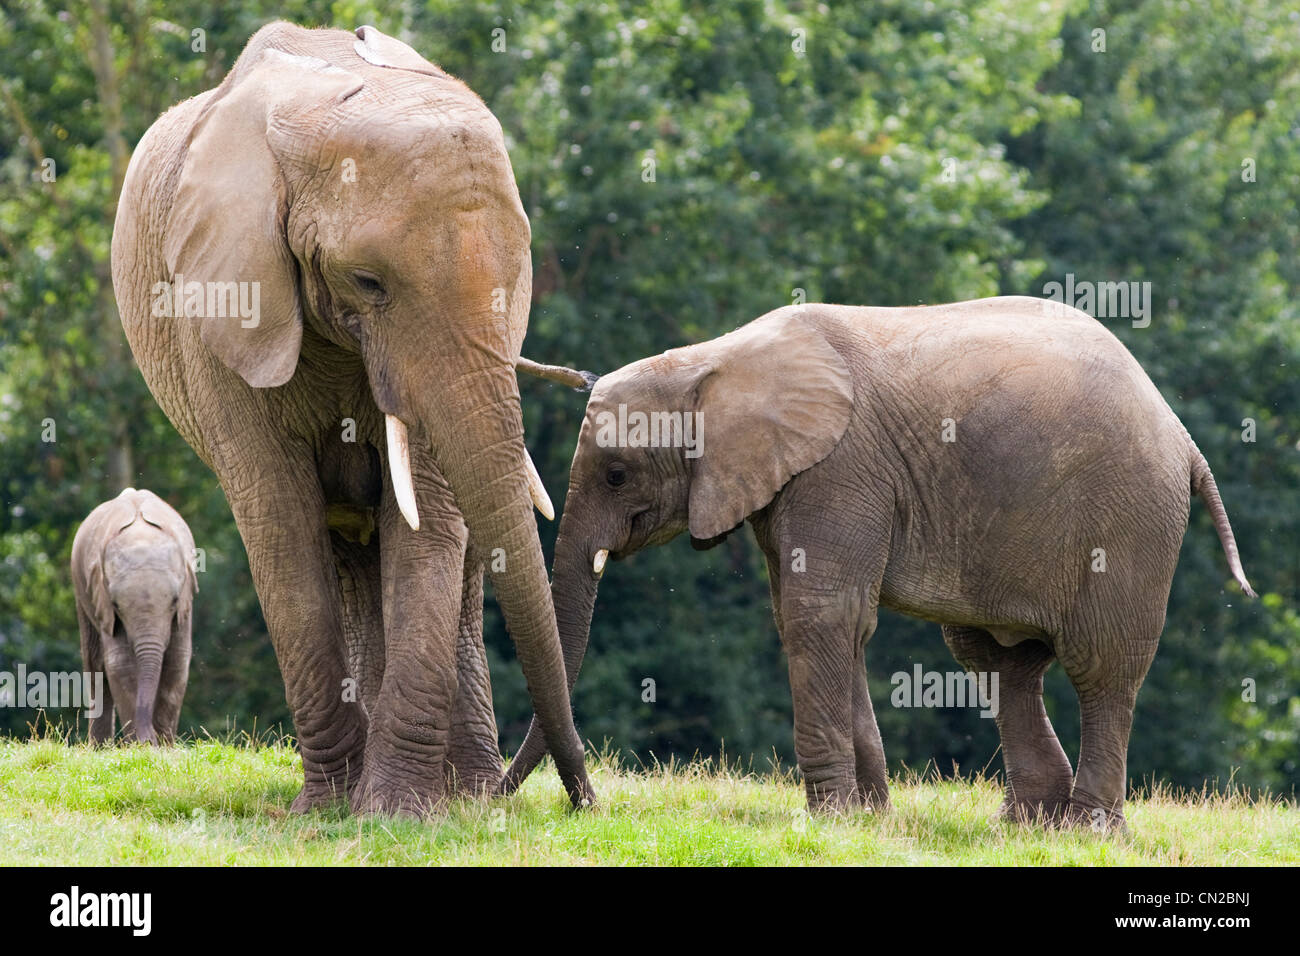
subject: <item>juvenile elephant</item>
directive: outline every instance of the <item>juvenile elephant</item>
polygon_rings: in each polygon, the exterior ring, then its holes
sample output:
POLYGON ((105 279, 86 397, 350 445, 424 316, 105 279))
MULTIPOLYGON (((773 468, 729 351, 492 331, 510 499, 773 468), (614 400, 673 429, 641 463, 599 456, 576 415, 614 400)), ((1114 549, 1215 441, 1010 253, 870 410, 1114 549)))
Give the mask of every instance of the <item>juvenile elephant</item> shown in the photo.
MULTIPOLYGON (((955 658, 966 668, 1000 675, 998 722, 1006 771, 1004 815, 1097 820, 1123 825, 1127 746, 1136 695, 1157 647, 1192 493, 1209 507, 1233 577, 1251 595, 1211 472, 1191 438, 1136 361, 1110 332, 1087 314, 1037 299, 1008 297, 913 309, 810 305, 779 309, 713 341, 643 359, 598 380, 590 399, 577 446, 554 561, 553 589, 570 685, 576 678, 587 642, 596 588, 608 556, 618 560, 688 530, 697 548, 714 546, 748 519, 767 560, 775 618, 789 661, 798 760, 812 807, 887 802, 884 754, 871 706, 862 656, 881 606, 939 623, 955 658), (1043 709, 1042 676, 1056 658, 1080 695, 1083 742, 1075 777, 1043 709)), ((501 786, 507 793, 519 784, 545 750, 532 728, 501 786)))
POLYGON ((191 660, 191 619, 193 596, 198 588, 193 566, 194 544, 189 527, 176 511, 150 491, 127 488, 117 497, 96 507, 79 527, 73 542, 71 567, 85 672, 105 674, 104 700, 95 702, 100 714, 91 720, 91 740, 101 744, 114 739, 114 706, 126 738, 151 743, 174 741, 191 660))
POLYGON ((256 32, 221 85, 171 109, 142 137, 125 179, 112 245, 114 284, 126 335, 149 388, 174 426, 219 478, 242 537, 297 731, 306 781, 292 808, 299 812, 346 794, 356 810, 426 813, 442 804, 450 780, 473 792, 499 782, 502 769, 481 632, 484 560, 518 652, 539 720, 574 805, 593 797, 565 688, 562 656, 532 504, 550 510, 525 448, 515 365, 526 330, 531 293, 530 233, 498 122, 474 93, 406 45, 375 30, 310 30, 275 22, 256 32))

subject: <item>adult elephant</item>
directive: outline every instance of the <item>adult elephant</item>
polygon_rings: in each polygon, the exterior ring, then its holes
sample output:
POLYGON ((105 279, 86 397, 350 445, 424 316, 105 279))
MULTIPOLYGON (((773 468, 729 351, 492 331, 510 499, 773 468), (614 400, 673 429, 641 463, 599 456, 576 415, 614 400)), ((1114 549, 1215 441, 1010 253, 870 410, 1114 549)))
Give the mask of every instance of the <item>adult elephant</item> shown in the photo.
MULTIPOLYGON (((813 808, 887 804, 884 754, 868 691, 863 656, 881 606, 939 623, 953 656, 969 670, 998 676, 996 715, 1006 770, 1005 816, 1123 825, 1127 747, 1136 696, 1157 647, 1192 495, 1201 497, 1213 518, 1233 579, 1251 596, 1232 532, 1207 461, 1147 375, 1114 335, 1092 317, 1056 302, 1005 297, 928 307, 882 308, 811 305, 781 308, 717 339, 643 359, 597 380, 580 432, 555 553, 553 586, 570 685, 582 664, 598 582, 607 564, 688 532, 697 548, 711 547, 748 521, 766 557, 776 623, 789 658, 796 752, 813 808), (1075 775, 1043 708, 1042 675, 1058 659, 1080 697, 1082 733, 1075 775)), ((534 726, 502 782, 507 793, 522 781, 545 750, 534 726)))
POLYGON ((283 677, 301 749, 305 781, 292 807, 300 812, 347 792, 355 810, 424 812, 441 803, 449 776, 475 791, 497 781, 501 768, 481 634, 482 568, 486 564, 553 754, 575 806, 593 798, 568 701, 557 629, 529 494, 549 509, 526 452, 515 366, 526 329, 531 290, 530 233, 498 122, 473 92, 401 43, 368 26, 353 33, 273 23, 255 33, 221 85, 173 108, 150 128, 131 159, 111 247, 114 281, 125 331, 147 384, 172 423, 216 474, 234 513, 283 677))

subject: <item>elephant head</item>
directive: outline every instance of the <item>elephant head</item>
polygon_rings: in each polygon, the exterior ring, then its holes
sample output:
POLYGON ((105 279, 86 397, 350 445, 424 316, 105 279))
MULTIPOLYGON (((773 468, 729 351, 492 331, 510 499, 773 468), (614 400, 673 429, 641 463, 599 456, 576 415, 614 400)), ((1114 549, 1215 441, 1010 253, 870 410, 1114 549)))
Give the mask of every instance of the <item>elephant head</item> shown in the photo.
POLYGON ((413 530, 420 527, 410 462, 429 453, 456 499, 476 551, 506 556, 490 564, 495 593, 515 642, 536 708, 563 765, 572 799, 581 801, 582 753, 564 691, 559 643, 532 503, 547 515, 551 508, 525 450, 519 392, 514 369, 525 333, 531 295, 530 232, 498 121, 474 93, 402 43, 366 26, 350 34, 275 24, 256 34, 227 78, 208 98, 191 133, 162 247, 178 296, 217 285, 241 296, 240 309, 194 310, 202 341, 218 360, 257 390, 282 387, 309 358, 308 338, 359 357, 372 399, 386 422, 387 466, 396 503, 413 530))
POLYGON ((98 507, 81 526, 74 541, 72 562, 78 602, 96 630, 99 644, 95 658, 103 662, 110 684, 120 689, 134 687, 134 699, 115 701, 124 719, 130 716, 129 734, 142 742, 157 743, 155 712, 164 660, 174 643, 189 641, 193 596, 199 589, 192 563, 194 544, 189 528, 176 512, 151 493, 128 488, 114 499, 98 507))
MULTIPOLYGON (((598 379, 594 386, 578 440, 556 546, 552 587, 570 691, 576 679, 587 645, 597 587, 608 559, 621 560, 646 547, 662 544, 688 530, 698 551, 715 546, 751 515, 767 506, 790 478, 828 456, 847 429, 854 392, 846 363, 820 332, 802 319, 799 310, 787 307, 719 338, 638 361, 598 379)), ((503 793, 516 788, 546 752, 535 722, 502 783, 503 793)))

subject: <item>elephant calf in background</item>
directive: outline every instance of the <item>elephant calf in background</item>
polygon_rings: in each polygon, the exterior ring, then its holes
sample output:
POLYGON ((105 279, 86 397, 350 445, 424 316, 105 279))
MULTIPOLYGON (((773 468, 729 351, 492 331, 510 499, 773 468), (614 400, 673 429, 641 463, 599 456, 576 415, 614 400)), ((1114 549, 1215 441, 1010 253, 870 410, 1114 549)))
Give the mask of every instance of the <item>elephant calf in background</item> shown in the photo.
MULTIPOLYGON (((718 339, 644 359, 598 380, 582 426, 555 553, 553 591, 570 686, 582 665, 597 585, 608 556, 618 560, 689 530, 697 549, 714 546, 748 519, 767 560, 775 617, 789 661, 797 755, 812 808, 888 803, 884 755, 870 700, 862 655, 881 606, 939 623, 953 655, 967 669, 1000 675, 998 725, 1006 771, 1005 816, 1100 821, 1123 827, 1127 747, 1135 699, 1157 646, 1192 493, 1209 507, 1233 577, 1251 595, 1210 469, 1187 432, 1133 357, 1107 329, 1083 312, 1030 298, 1009 297, 917 308, 877 308, 816 305, 782 308, 718 339), (1082 747, 1074 776, 1042 705, 1042 676, 1054 659, 1063 665, 1081 700, 1082 747)), ((509 793, 545 752, 534 726, 501 785, 509 793)))
POLYGON ((126 738, 151 743, 174 741, 187 682, 191 651, 191 618, 193 595, 198 589, 193 566, 194 542, 188 525, 174 509, 150 491, 127 488, 117 497, 96 507, 78 529, 73 543, 71 563, 84 671, 105 673, 105 700, 95 702, 101 713, 91 721, 91 739, 98 744, 114 738, 114 704, 126 738))

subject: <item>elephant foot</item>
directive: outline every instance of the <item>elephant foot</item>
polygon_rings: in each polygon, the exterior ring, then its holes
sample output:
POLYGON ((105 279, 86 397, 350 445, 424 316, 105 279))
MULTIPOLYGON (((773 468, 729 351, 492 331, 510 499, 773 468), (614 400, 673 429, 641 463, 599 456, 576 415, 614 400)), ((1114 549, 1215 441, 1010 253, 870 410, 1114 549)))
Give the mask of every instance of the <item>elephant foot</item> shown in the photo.
POLYGON ((350 797, 353 812, 359 815, 385 814, 406 816, 425 819, 439 815, 445 810, 447 792, 443 759, 430 764, 420 763, 394 767, 391 760, 385 763, 375 753, 367 756, 367 768, 350 797))
POLYGON ((875 784, 868 786, 860 784, 856 787, 853 799, 853 806, 859 806, 869 813, 888 813, 892 808, 888 788, 875 784))
POLYGON ((1065 818, 1074 781, 1070 766, 1061 753, 1059 763, 1050 760, 1038 767, 1021 766, 1010 771, 1006 776, 1004 799, 995 819, 1005 822, 1024 825, 1041 824, 1051 826, 1057 825, 1065 818))
POLYGON ((379 815, 403 817, 420 820, 426 820, 439 816, 445 811, 446 801, 441 795, 431 796, 420 792, 413 788, 396 786, 382 787, 373 785, 364 789, 352 805, 353 813, 359 816, 370 816, 379 815))
POLYGON ((139 733, 132 727, 129 727, 123 737, 124 743, 152 746, 158 746, 159 742, 156 734, 151 728, 145 732, 139 733))
POLYGON ((330 774, 315 766, 307 776, 302 788, 290 805, 290 813, 301 814, 342 804, 347 805, 360 785, 364 775, 362 771, 363 761, 361 754, 357 754, 343 762, 342 766, 334 765, 330 774))
POLYGON ((479 799, 492 796, 503 774, 503 759, 498 749, 495 726, 481 730, 465 728, 458 738, 454 733, 452 743, 443 762, 444 792, 449 795, 479 799))
POLYGON ((806 791, 809 813, 824 813, 831 814, 846 813, 861 808, 863 804, 862 794, 852 782, 806 782, 806 791))
POLYGON ((1122 803, 1112 804, 1076 791, 1070 799, 1062 817, 1062 825, 1077 829, 1088 829, 1095 833, 1107 835, 1115 834, 1127 835, 1128 831, 1127 823, 1122 810, 1122 803))
POLYGON ((323 782, 305 784, 303 788, 290 804, 290 812, 296 814, 304 814, 317 809, 325 809, 344 802, 346 796, 337 790, 330 784, 323 782))
POLYGON ((995 816, 996 821, 1022 825, 1042 824, 1055 825, 1061 822, 1065 815, 1069 798, 1061 797, 1029 798, 1025 797, 1017 797, 1007 794, 995 816))
POLYGON ((473 799, 487 799, 494 795, 502 776, 502 770, 498 760, 496 767, 481 767, 459 768, 448 762, 445 768, 445 792, 450 795, 473 799))

